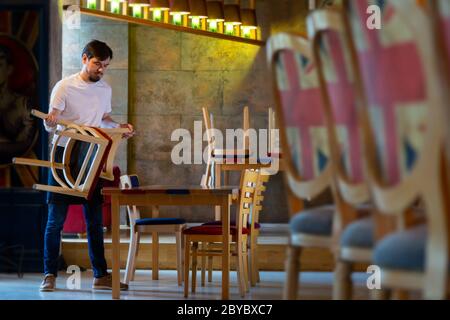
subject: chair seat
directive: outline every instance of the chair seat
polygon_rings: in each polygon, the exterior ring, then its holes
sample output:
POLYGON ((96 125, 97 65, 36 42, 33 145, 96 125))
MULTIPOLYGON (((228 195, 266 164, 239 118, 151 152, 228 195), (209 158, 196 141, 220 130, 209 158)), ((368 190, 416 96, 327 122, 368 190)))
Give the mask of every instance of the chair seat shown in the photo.
POLYGON ((302 233, 314 235, 331 235, 332 229, 332 221, 335 210, 334 206, 320 206, 322 207, 313 208, 304 210, 292 217, 289 224, 291 233, 293 234, 302 233))
POLYGON ((175 218, 144 218, 136 220, 136 225, 175 225, 184 224, 187 222, 183 219, 175 218))
POLYGON ((374 222, 372 218, 364 218, 356 221, 348 225, 343 232, 341 238, 341 246, 344 247, 369 248, 372 248, 374 245, 374 222))
MULTIPOLYGON (((221 226, 209 225, 200 225, 202 226, 197 226, 185 229, 182 234, 195 235, 221 235, 222 233, 222 228, 221 226)), ((230 226, 230 234, 232 235, 236 235, 237 233, 237 228, 234 226, 230 226)), ((242 234, 249 234, 249 229, 245 228, 242 228, 242 234)))
POLYGON ((423 271, 425 262, 425 250, 427 233, 425 224, 417 227, 389 235, 381 240, 375 247, 373 254, 373 260, 374 264, 386 269, 414 271, 423 271))
MULTIPOLYGON (((222 225, 222 221, 211 221, 209 222, 204 223, 201 225, 216 225, 214 226, 222 225)), ((261 227, 261 225, 260 224, 256 222, 255 225, 255 229, 260 229, 261 227)), ((236 224, 236 222, 235 221, 231 221, 230 224, 230 226, 235 226, 236 224)), ((250 224, 247 224, 247 228, 250 229, 250 224)))

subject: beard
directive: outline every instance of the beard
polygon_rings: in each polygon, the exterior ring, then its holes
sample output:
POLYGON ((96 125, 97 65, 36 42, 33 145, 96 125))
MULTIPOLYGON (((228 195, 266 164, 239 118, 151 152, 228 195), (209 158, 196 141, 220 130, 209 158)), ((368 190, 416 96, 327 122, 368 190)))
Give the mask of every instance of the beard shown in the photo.
POLYGON ((101 76, 91 75, 89 75, 89 80, 92 82, 99 82, 97 81, 101 80, 101 76))

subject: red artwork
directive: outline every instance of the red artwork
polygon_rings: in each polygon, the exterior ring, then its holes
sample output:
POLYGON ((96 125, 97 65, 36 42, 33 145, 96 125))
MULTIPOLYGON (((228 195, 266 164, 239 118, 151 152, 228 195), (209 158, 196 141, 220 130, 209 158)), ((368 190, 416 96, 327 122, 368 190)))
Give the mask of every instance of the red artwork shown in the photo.
POLYGON ((38 108, 37 101, 37 86, 38 68, 34 52, 35 46, 39 33, 39 17, 37 12, 31 11, 20 11, 1 10, 0 15, 0 172, 0 185, 9 185, 11 175, 10 171, 12 158, 24 156, 33 157, 33 148, 37 140, 37 121, 29 114, 32 108, 38 108))

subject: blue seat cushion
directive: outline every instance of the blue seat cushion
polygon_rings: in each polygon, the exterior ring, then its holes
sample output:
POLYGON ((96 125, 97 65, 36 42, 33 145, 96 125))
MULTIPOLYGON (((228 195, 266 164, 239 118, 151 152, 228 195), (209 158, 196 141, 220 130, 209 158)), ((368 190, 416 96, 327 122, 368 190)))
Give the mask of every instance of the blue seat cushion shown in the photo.
POLYGON ((344 247, 369 248, 372 248, 374 245, 374 222, 372 218, 362 218, 348 225, 344 230, 341 236, 341 246, 344 247))
POLYGON ((373 260, 374 264, 386 269, 414 271, 423 271, 425 262, 425 250, 427 233, 425 224, 420 226, 416 227, 389 235, 384 238, 375 246, 373 254, 373 260))
POLYGON ((184 219, 174 218, 143 218, 141 219, 136 220, 136 225, 175 225, 187 223, 184 219))
POLYGON ((289 224, 291 233, 293 234, 302 233, 314 235, 327 236, 331 235, 332 229, 332 221, 335 209, 334 206, 322 206, 320 207, 312 208, 304 210, 292 217, 289 224))

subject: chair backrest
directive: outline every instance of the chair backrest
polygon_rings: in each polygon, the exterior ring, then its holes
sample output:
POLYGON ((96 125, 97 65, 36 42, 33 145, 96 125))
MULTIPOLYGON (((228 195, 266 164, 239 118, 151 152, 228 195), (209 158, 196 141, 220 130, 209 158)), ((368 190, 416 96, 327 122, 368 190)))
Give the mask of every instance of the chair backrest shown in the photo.
POLYGON ((256 188, 258 180, 260 174, 259 170, 252 170, 246 169, 243 174, 240 193, 239 206, 237 210, 236 223, 237 230, 239 237, 242 233, 242 228, 247 226, 254 202, 254 198, 256 193, 256 188))
POLYGON ((357 99, 353 66, 348 35, 345 31, 344 22, 344 17, 341 10, 333 9, 313 11, 307 18, 308 34, 313 47, 314 57, 318 67, 320 83, 323 97, 325 116, 327 123, 333 172, 337 184, 333 195, 336 206, 336 216, 333 222, 333 233, 337 242, 344 227, 358 218, 357 206, 370 201, 370 195, 366 178, 365 180, 361 132, 359 124, 358 108, 357 104, 361 102, 357 99))
POLYGON ((267 148, 269 155, 272 151, 272 130, 275 129, 275 125, 274 122, 275 118, 274 117, 274 113, 273 108, 268 107, 268 146, 267 148))
MULTIPOLYGON (((203 116, 203 120, 205 127, 208 145, 208 155, 205 173, 201 179, 201 185, 208 186, 214 186, 214 161, 212 161, 212 154, 217 150, 216 141, 217 138, 216 133, 216 129, 214 125, 214 119, 212 113, 210 113, 207 107, 203 107, 202 110, 203 116)), ((243 117, 242 128, 244 135, 242 138, 243 146, 243 154, 247 154, 245 150, 249 150, 249 134, 250 122, 249 109, 247 105, 243 109, 243 117)), ((223 156, 226 158, 227 150, 223 149, 223 156)), ((218 158, 220 162, 223 159, 218 158)), ((222 145, 225 141, 221 141, 222 145)), ((228 151, 233 152, 233 149, 228 151)))
POLYGON ((310 42, 303 36, 284 33, 280 33, 270 38, 267 47, 267 53, 269 66, 272 73, 272 84, 276 101, 276 109, 278 125, 280 130, 281 146, 286 167, 288 182, 291 190, 299 199, 312 199, 330 186, 331 178, 329 158, 328 140, 323 110, 323 104, 319 84, 317 68, 313 58, 310 42))
POLYGON ((308 18, 308 30, 312 43, 316 61, 319 69, 319 78, 322 82, 325 109, 329 114, 331 122, 330 143, 337 151, 337 158, 333 159, 336 166, 338 177, 353 184, 360 184, 364 182, 363 163, 361 147, 361 137, 358 124, 355 89, 352 65, 349 49, 347 36, 344 31, 344 24, 341 12, 329 9, 313 12, 308 18))
MULTIPOLYGON (((122 189, 126 189, 137 188, 140 186, 139 181, 139 179, 137 175, 122 175, 120 178, 120 188, 122 189)), ((141 218, 140 217, 140 212, 136 205, 127 205, 127 211, 130 221, 130 225, 132 226, 134 225, 136 220, 141 218)))
POLYGON ((203 122, 205 126, 206 133, 208 146, 207 160, 205 172, 202 176, 200 184, 203 186, 213 186, 215 182, 214 181, 214 163, 212 157, 215 147, 215 130, 213 116, 209 111, 207 107, 202 107, 203 118, 203 122))
MULTIPOLYGON (((378 170, 377 174, 383 184, 391 187, 400 184, 407 176, 412 174, 426 148, 425 140, 429 127, 427 126, 428 110, 432 91, 427 90, 431 81, 427 74, 427 61, 430 57, 425 57, 410 18, 401 13, 401 4, 394 1, 385 1, 381 3, 382 28, 370 30, 366 25, 367 16, 366 11, 371 1, 363 0, 361 1, 348 1, 346 6, 353 38, 367 105, 369 119, 372 129, 371 134, 376 142, 376 161, 378 170)), ((420 10, 414 0, 407 3, 416 10, 420 10)))
POLYGON ((266 174, 264 170, 261 170, 258 179, 256 183, 256 187, 254 199, 252 208, 251 213, 249 217, 248 224, 252 230, 252 232, 255 227, 256 223, 259 223, 260 213, 263 207, 262 205, 264 198, 264 193, 267 188, 267 184, 270 178, 270 174, 266 174))
POLYGON ((428 235, 427 242, 425 279, 424 283, 426 297, 441 296, 446 290, 449 251, 448 222, 442 188, 441 156, 445 123, 440 108, 441 98, 439 80, 439 67, 433 42, 432 21, 423 8, 423 1, 403 1, 395 0, 378 2, 381 7, 382 29, 367 29, 367 8, 374 2, 365 0, 353 1, 346 0, 344 4, 348 32, 351 36, 352 57, 355 62, 355 81, 358 85, 358 94, 364 106, 360 113, 363 117, 364 154, 367 166, 367 175, 369 179, 375 204, 380 212, 401 217, 403 212, 419 197, 425 202, 428 235))
POLYGON ((250 146, 249 136, 250 122, 249 107, 247 106, 245 106, 243 110, 243 117, 242 128, 244 132, 243 144, 243 150, 248 150, 250 146))

